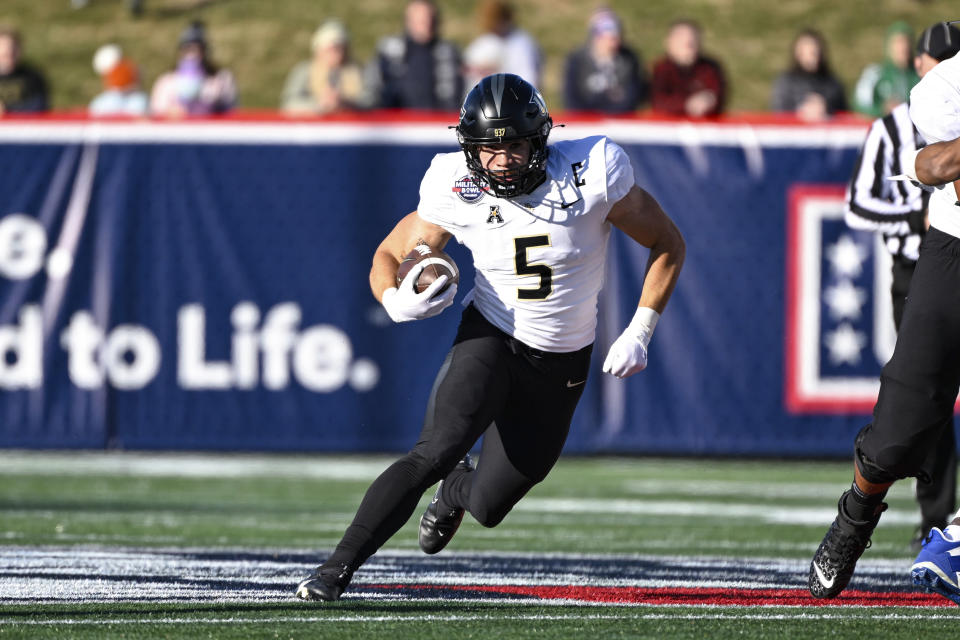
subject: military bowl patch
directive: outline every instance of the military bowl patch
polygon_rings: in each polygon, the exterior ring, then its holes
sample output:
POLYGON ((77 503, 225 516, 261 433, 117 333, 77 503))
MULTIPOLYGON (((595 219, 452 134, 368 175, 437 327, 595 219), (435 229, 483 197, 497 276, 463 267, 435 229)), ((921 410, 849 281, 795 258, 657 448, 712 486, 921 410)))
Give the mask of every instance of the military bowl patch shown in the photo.
POLYGON ((470 203, 475 202, 482 198, 485 192, 485 183, 468 174, 456 180, 452 189, 463 202, 470 203))

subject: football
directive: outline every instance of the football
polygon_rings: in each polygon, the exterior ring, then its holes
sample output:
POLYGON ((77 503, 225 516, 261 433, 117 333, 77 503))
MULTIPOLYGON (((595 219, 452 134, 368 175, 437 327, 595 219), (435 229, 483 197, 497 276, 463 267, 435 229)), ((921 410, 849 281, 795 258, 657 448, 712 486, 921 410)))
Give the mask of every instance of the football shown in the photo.
POLYGON ((424 243, 419 243, 408 253, 400 264, 397 273, 397 286, 399 287, 412 268, 419 264, 424 263, 424 269, 413 285, 417 293, 421 293, 442 275, 448 276, 448 281, 439 291, 444 291, 450 284, 459 282, 459 271, 453 259, 440 249, 435 249, 424 243))

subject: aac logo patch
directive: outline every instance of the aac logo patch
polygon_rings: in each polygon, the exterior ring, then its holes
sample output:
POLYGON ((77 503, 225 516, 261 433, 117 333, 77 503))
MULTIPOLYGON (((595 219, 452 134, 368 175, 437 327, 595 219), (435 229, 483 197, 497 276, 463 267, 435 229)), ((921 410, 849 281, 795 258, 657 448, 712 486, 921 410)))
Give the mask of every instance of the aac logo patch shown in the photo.
POLYGON ((452 191, 457 194, 460 199, 467 203, 473 203, 481 199, 484 195, 486 186, 484 182, 477 179, 470 175, 465 175, 455 181, 452 191))
POLYGON ((490 205, 489 209, 489 213, 486 221, 488 225, 489 224, 502 224, 504 220, 501 214, 500 207, 499 205, 490 205))

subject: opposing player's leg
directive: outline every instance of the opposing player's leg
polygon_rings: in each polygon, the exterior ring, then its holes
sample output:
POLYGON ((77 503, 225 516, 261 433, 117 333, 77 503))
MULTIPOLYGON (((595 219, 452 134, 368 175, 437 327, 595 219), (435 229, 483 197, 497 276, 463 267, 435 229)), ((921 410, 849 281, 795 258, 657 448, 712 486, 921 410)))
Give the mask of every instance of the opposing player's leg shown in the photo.
POLYGON ((477 468, 474 472, 460 475, 447 484, 443 498, 450 503, 466 509, 482 526, 493 527, 500 523, 513 507, 530 489, 545 478, 559 457, 566 439, 574 411, 584 388, 590 360, 590 346, 580 351, 568 354, 538 354, 521 350, 515 363, 510 402, 485 435, 477 468))
POLYGON ((306 580, 298 586, 297 595, 305 599, 336 600, 347 586, 357 568, 407 522, 425 490, 450 472, 479 438, 505 403, 508 395, 509 359, 512 355, 497 332, 476 312, 464 314, 457 337, 436 378, 431 394, 422 431, 415 447, 381 474, 368 489, 353 521, 330 557, 306 580))
POLYGON ((954 428, 952 422, 943 428, 941 438, 929 452, 923 467, 929 478, 918 477, 916 494, 921 513, 921 523, 911 544, 915 552, 919 552, 923 542, 932 528, 943 529, 952 517, 956 508, 957 460, 957 446, 954 428))
POLYGON ((960 241, 932 228, 925 238, 922 253, 912 283, 894 355, 882 371, 880 392, 874 411, 874 422, 859 433, 855 445, 855 482, 840 498, 837 517, 820 545, 811 564, 809 579, 810 592, 816 597, 833 598, 849 584, 857 561, 869 544, 870 537, 886 505, 882 502, 887 490, 895 480, 919 474, 928 452, 940 439, 943 428, 949 421, 960 383, 960 241))

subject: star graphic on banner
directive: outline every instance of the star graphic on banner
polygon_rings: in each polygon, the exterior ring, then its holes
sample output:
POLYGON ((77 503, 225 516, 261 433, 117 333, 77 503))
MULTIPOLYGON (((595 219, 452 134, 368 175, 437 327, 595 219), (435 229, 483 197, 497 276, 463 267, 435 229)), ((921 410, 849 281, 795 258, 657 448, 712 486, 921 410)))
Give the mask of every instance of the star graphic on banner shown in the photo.
POLYGON ((825 254, 837 276, 852 278, 860 276, 862 272, 862 264, 867 256, 867 250, 859 244, 848 234, 844 234, 838 241, 827 248, 825 254))
POLYGON ((831 363, 835 366, 842 364, 856 365, 860 362, 861 352, 867 341, 863 333, 854 329, 849 323, 843 323, 836 329, 825 336, 825 343, 828 350, 831 363))
POLYGON ((854 286, 852 281, 848 279, 843 279, 836 285, 829 287, 824 291, 823 296, 831 317, 835 320, 841 320, 845 319, 858 320, 862 314, 862 307, 866 299, 866 294, 862 288, 854 286))

